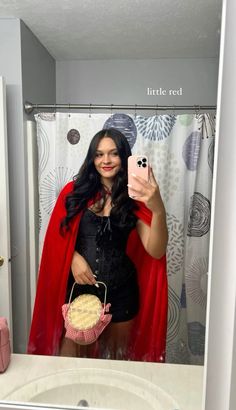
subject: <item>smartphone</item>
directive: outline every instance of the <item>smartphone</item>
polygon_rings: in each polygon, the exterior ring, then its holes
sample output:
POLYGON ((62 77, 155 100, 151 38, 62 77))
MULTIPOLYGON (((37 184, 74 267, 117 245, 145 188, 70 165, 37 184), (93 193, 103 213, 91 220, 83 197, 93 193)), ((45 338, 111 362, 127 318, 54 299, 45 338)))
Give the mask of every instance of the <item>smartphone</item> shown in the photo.
MULTIPOLYGON (((128 157, 128 184, 132 186, 135 190, 135 188, 139 188, 139 185, 135 179, 132 175, 132 173, 142 178, 147 181, 149 180, 149 172, 148 159, 146 155, 132 155, 128 157)), ((134 196, 135 194, 131 187, 128 187, 128 192, 129 196, 134 196)))

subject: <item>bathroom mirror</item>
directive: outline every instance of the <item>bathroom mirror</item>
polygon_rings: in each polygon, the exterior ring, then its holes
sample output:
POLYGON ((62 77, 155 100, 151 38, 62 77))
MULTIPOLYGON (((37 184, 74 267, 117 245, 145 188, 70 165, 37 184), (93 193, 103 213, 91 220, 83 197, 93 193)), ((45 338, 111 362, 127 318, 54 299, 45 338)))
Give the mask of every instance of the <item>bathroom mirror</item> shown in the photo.
MULTIPOLYGON (((14 16, 21 19, 26 25, 20 23, 23 64, 28 67, 24 72, 22 89, 24 99, 30 100, 34 103, 49 103, 53 101, 45 101, 45 95, 36 92, 35 85, 30 83, 27 72, 37 59, 37 37, 52 55, 55 46, 56 64, 56 98, 54 102, 61 103, 71 102, 100 104, 104 103, 119 104, 184 105, 216 105, 221 8, 221 0, 202 2, 176 2, 175 7, 172 2, 138 2, 138 12, 133 9, 133 15, 138 17, 139 24, 131 26, 128 19, 127 4, 123 4, 123 12, 109 30, 115 33, 115 25, 123 23, 128 45, 130 39, 131 48, 126 53, 118 34, 112 51, 106 43, 107 39, 102 31, 96 33, 91 31, 84 34, 94 39, 95 47, 90 49, 93 57, 89 59, 85 48, 78 61, 70 54, 69 50, 77 47, 76 41, 70 45, 66 44, 68 51, 64 59, 56 45, 59 40, 43 33, 40 28, 38 15, 39 11, 28 14, 23 7, 15 9, 9 1, 0 6, 0 17, 14 16), (181 36, 182 47, 172 46, 173 40, 177 35, 181 36), (157 16, 156 30, 150 29, 152 22, 151 15, 157 16), (29 45, 32 52, 32 61, 26 49, 29 45), (150 48, 154 37, 156 48, 150 48), (211 33, 207 31, 208 25, 212 27, 211 33), (32 37, 26 26, 32 31, 32 37), (145 76, 140 74, 146 72, 145 76)), ((168 225, 170 229, 170 246, 168 251, 172 261, 169 265, 169 327, 167 351, 167 361, 174 363, 182 363, 203 364, 204 354, 205 329, 204 325, 207 294, 207 258, 209 237, 210 205, 210 185, 207 185, 205 194, 197 190, 186 200, 188 208, 180 210, 187 220, 192 217, 193 225, 184 224, 179 221, 171 205, 168 210, 168 225), (199 259, 187 264, 185 281, 183 281, 182 267, 183 261, 187 257, 182 252, 182 238, 185 231, 186 248, 191 253, 199 238, 202 238, 199 259), (194 311, 186 309, 189 304, 194 311)), ((32 295, 30 285, 32 278, 24 275, 24 265, 29 267, 29 262, 26 258, 28 250, 21 250, 19 229, 14 222, 17 212, 13 202, 11 206, 12 234, 13 320, 14 334, 14 351, 24 354, 31 317, 32 295), (22 273, 17 275, 18 266, 22 266, 22 273)), ((214 111, 208 116, 201 116, 196 106, 196 111, 168 112, 170 120, 179 114, 184 116, 178 118, 179 127, 191 137, 179 149, 188 175, 195 172, 200 153, 200 142, 203 140, 207 147, 204 153, 208 169, 208 175, 212 175, 214 151, 214 111), (189 150, 194 147, 194 158, 189 159, 189 150)), ((178 148, 170 149, 165 144, 159 154, 172 166, 170 169, 176 179, 175 170, 183 174, 176 164, 174 154, 178 148)), ((68 25, 70 10, 66 9, 54 10, 55 20, 62 28, 68 25)), ((181 189, 180 177, 173 186, 165 189, 165 202, 177 190, 181 189)), ((77 129, 74 111, 67 111, 65 120, 71 124, 67 131, 77 129)), ((45 116, 38 114, 38 129, 45 130, 45 116)), ((141 111, 138 126, 139 131, 137 137, 141 136, 143 119, 147 113, 141 111)), ((90 21, 92 9, 86 11, 87 26, 96 27, 90 21)), ((9 148, 10 155, 15 158, 14 143, 10 141, 9 148)), ((16 199, 16 192, 12 185, 10 189, 10 199, 16 199)), ((40 192, 50 183, 50 172, 45 180, 40 192)), ((166 113, 157 110, 147 115, 158 116, 166 113)), ((164 176, 159 185, 165 187, 165 177, 157 167, 157 172, 164 176)), ((12 101, 13 90, 8 87, 10 93, 8 110, 12 101)), ((108 121, 112 114, 114 120, 116 113, 110 112, 103 122, 108 121)), ((28 226, 24 226, 23 234, 28 238, 28 226)), ((45 12, 47 5, 42 2, 41 9, 45 12)), ((129 113, 135 123, 135 112, 129 113)), ((92 109, 91 117, 96 120, 96 115, 92 109)), ((71 143, 69 155, 74 156, 71 143)), ((10 170, 10 184, 14 178, 10 170)), ((55 173, 52 177, 54 181, 59 175, 55 173)), ((24 118, 25 124, 29 118, 25 114, 24 118)), ((22 161, 27 159, 24 151, 22 161)), ((9 133, 14 130, 9 124, 9 133)), ((28 204, 26 214, 31 210, 28 204)), ((26 147, 22 141, 23 152, 26 147)), ((74 137, 71 132, 68 139, 74 137)), ((151 137, 146 141, 154 141, 151 137)), ((28 194, 28 186, 24 191, 28 194)))

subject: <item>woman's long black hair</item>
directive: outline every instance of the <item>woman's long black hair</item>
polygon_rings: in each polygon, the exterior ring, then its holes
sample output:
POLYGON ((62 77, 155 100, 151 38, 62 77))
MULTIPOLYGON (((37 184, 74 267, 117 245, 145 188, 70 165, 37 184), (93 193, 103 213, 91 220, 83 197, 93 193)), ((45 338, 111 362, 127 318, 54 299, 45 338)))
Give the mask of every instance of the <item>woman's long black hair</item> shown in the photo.
POLYGON ((137 208, 135 201, 128 196, 127 181, 128 183, 127 172, 127 162, 128 158, 131 154, 131 150, 128 142, 125 136, 118 130, 114 128, 110 128, 108 129, 104 129, 95 134, 95 135, 91 141, 86 157, 78 173, 74 178, 74 187, 72 192, 67 195, 65 202, 66 211, 67 213, 61 224, 61 229, 64 230, 64 228, 68 231, 70 222, 77 214, 85 209, 90 199, 95 199, 100 192, 102 198, 100 211, 103 209, 105 202, 106 191, 101 182, 100 175, 97 171, 94 165, 94 161, 98 145, 102 138, 107 137, 111 138, 114 142, 117 148, 118 154, 121 160, 121 167, 116 176, 112 185, 111 198, 113 206, 111 212, 114 217, 119 222, 119 226, 133 224, 135 217, 131 211, 137 208))

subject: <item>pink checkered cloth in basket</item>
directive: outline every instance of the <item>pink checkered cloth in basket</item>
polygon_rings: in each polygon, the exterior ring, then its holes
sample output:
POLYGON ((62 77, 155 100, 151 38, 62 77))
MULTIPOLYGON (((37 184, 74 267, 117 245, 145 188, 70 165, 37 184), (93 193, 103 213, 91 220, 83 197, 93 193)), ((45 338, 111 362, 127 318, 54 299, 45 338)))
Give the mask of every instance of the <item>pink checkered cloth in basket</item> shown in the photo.
MULTIPOLYGON (((101 314, 96 324, 90 328, 84 329, 78 329, 72 326, 69 320, 68 316, 68 312, 70 307, 70 303, 62 305, 62 312, 65 323, 64 323, 66 331, 65 336, 70 339, 79 344, 83 345, 90 344, 96 341, 102 332, 105 328, 111 321, 112 315, 108 313, 111 305, 110 303, 106 304, 104 309, 104 304, 102 304, 101 314)), ((80 298, 80 296, 77 298, 76 299, 80 298)))

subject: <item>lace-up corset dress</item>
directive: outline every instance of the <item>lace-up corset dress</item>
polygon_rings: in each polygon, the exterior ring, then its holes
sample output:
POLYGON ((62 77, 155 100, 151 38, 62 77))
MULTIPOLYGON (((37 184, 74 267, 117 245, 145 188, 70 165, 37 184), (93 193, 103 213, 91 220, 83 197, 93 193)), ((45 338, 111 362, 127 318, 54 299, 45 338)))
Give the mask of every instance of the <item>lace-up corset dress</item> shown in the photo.
MULTIPOLYGON (((110 313, 112 313, 112 321, 117 322, 126 321, 132 319, 138 313, 139 303, 139 295, 136 271, 135 266, 126 253, 127 240, 131 230, 135 228, 136 222, 127 227, 120 227, 112 216, 100 216, 96 214, 90 209, 86 209, 81 217, 78 235, 76 241, 75 250, 83 256, 90 266, 92 271, 96 275, 96 280, 104 282, 107 286, 107 303, 111 303, 110 313)), ((101 284, 99 288, 89 285, 77 285, 74 291, 73 298, 84 293, 91 293, 97 295, 102 302, 104 301, 104 288, 101 284)), ((70 271, 67 290, 67 299, 68 301, 71 288, 74 281, 72 273, 70 271)))

